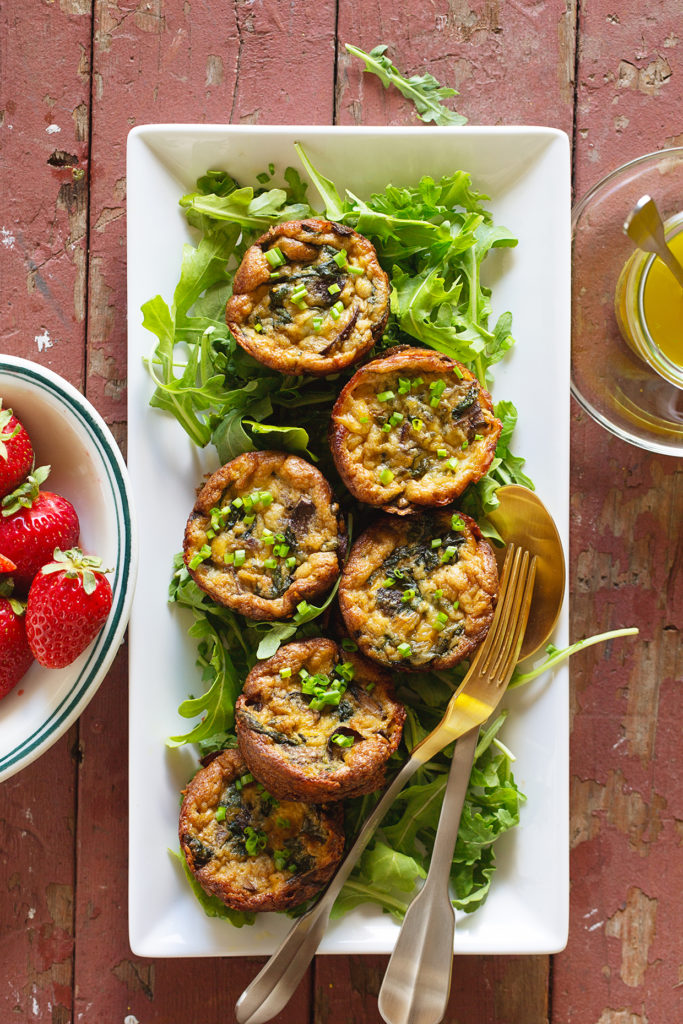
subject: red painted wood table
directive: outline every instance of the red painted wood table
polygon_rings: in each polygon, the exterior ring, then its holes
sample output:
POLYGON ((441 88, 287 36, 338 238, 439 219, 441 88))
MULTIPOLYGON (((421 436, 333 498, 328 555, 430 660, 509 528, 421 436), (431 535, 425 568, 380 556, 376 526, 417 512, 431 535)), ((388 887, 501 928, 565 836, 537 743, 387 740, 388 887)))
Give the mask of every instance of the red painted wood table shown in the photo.
MULTIPOLYGON (((577 196, 626 158, 683 141, 683 27, 678 3, 595 0, 436 0, 401 4, 284 0, 34 0, 7 0, 2 8, 0 326, 2 351, 34 359, 68 377, 102 413, 126 450, 125 141, 130 126, 147 122, 403 124, 415 121, 407 101, 382 89, 342 48, 347 41, 367 49, 384 41, 396 63, 411 74, 427 67, 442 81, 459 89, 458 108, 475 124, 545 124, 566 130, 573 144, 574 185, 577 196)), ((622 625, 639 624, 640 639, 585 651, 572 665, 571 832, 571 923, 568 949, 555 957, 466 957, 457 963, 447 1024, 658 1024, 680 1019, 680 860, 675 859, 681 819, 675 684, 682 677, 681 464, 676 458, 648 454, 603 432, 576 405, 572 411, 570 569, 573 638, 622 625)), ((134 956, 127 945, 126 651, 122 650, 109 676, 78 723, 43 758, 0 786, 0 1023, 219 1024, 233 1020, 233 1000, 256 970, 252 959, 151 961, 134 956)), ((386 957, 319 957, 282 1021, 377 1022, 376 997, 386 957)))

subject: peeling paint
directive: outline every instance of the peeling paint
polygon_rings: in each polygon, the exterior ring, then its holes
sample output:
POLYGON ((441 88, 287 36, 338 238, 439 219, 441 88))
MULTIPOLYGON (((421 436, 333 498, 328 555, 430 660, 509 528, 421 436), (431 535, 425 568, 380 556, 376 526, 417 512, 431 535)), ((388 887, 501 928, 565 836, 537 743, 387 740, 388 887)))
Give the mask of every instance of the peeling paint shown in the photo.
POLYGON ((13 249, 15 244, 16 239, 13 233, 8 229, 3 226, 0 229, 0 238, 3 246, 9 249, 13 249))
POLYGON ((52 348, 54 343, 50 336, 49 332, 46 328, 42 328, 42 332, 34 337, 35 343, 39 352, 42 352, 50 348, 52 348))
POLYGON ((54 123, 47 126, 45 130, 47 134, 53 134, 61 132, 61 127, 54 123))
POLYGON ((622 944, 620 975, 624 984, 633 988, 642 984, 648 965, 648 952, 655 935, 657 907, 659 901, 650 898, 637 887, 632 886, 628 892, 625 906, 614 914, 607 922, 605 932, 607 936, 620 939, 622 944))

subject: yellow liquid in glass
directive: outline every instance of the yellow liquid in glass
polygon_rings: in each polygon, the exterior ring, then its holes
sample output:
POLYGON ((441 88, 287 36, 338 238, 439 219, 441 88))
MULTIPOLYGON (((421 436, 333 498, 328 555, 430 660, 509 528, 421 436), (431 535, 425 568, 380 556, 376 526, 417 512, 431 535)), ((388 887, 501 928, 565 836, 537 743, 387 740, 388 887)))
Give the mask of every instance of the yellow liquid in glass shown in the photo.
MULTIPOLYGON (((670 271, 657 256, 651 266, 644 285, 643 294, 643 306, 644 318, 652 339, 660 350, 675 364, 683 367, 683 290, 670 271)), ((669 240, 669 247, 680 262, 683 263, 683 231, 669 240)))

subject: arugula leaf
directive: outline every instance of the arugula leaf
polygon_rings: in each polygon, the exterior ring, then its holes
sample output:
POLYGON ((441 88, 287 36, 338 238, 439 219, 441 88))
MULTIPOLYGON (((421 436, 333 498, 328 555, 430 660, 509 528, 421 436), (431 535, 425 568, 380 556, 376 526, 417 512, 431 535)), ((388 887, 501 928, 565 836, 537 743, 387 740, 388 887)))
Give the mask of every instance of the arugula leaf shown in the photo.
POLYGON ((368 53, 350 44, 344 44, 347 51, 364 61, 366 71, 377 75, 385 88, 393 85, 407 98, 413 102, 422 120, 426 122, 432 121, 438 125, 464 125, 468 119, 443 105, 442 100, 459 94, 455 89, 443 86, 428 72, 421 76, 414 75, 406 79, 385 55, 387 45, 378 45, 368 53))
POLYGON ((340 917, 357 906, 368 902, 377 903, 386 911, 401 919, 410 904, 417 880, 426 878, 426 872, 418 861, 393 849, 381 841, 376 841, 371 848, 365 850, 351 876, 344 885, 334 904, 331 914, 332 919, 340 917))
POLYGON ((234 926, 239 928, 246 924, 251 926, 255 921, 255 913, 237 911, 228 907, 217 897, 209 894, 204 890, 190 870, 182 853, 178 851, 169 850, 170 855, 178 861, 189 884, 196 898, 207 916, 221 918, 228 921, 234 926))
POLYGON ((574 654, 596 644, 609 641, 620 637, 638 635, 640 630, 634 626, 610 631, 589 637, 578 641, 560 650, 552 644, 547 647, 545 660, 533 669, 526 672, 519 672, 516 668, 508 688, 516 688, 525 684, 556 667, 574 654))

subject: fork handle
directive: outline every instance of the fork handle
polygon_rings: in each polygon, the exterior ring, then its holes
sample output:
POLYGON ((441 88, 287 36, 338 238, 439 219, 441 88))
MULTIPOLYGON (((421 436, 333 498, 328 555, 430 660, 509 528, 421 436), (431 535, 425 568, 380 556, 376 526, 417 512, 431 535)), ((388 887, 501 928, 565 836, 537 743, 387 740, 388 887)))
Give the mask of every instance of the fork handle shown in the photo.
POLYGON ((386 1024, 438 1024, 445 1014, 450 991, 455 917, 448 890, 448 885, 454 849, 479 735, 477 726, 458 740, 450 769, 428 875, 423 887, 408 909, 382 983, 378 999, 379 1011, 386 1024))

